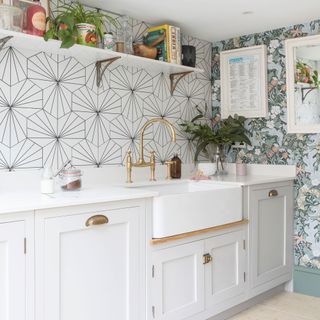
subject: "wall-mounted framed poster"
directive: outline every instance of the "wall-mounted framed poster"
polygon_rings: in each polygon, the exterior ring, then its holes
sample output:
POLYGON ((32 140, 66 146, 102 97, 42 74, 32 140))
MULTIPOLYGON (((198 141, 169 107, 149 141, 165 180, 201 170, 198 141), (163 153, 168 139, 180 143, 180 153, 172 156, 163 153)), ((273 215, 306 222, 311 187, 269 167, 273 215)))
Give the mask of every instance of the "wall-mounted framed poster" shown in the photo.
POLYGON ((221 52, 220 56, 221 84, 221 114, 222 118, 226 118, 235 114, 249 118, 266 117, 268 112, 267 70, 267 49, 265 45, 249 47, 225 51, 221 52))

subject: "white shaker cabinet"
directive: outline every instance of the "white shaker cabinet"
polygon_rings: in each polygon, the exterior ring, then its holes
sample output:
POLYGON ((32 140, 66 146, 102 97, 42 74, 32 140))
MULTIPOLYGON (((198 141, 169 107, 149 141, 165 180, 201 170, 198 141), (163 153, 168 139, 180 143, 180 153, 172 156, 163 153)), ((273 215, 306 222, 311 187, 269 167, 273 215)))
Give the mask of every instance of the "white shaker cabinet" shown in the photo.
POLYGON ((212 313, 216 314, 225 310, 232 306, 229 304, 235 304, 236 298, 242 299, 245 292, 246 270, 246 228, 236 231, 235 231, 211 238, 205 240, 205 254, 209 255, 211 261, 205 264, 206 303, 206 309, 212 311, 212 313))
POLYGON ((28 228, 33 225, 33 216, 27 213, 25 214, 20 214, 16 217, 14 214, 4 220, 0 219, 0 320, 33 320, 33 275, 32 266, 33 254, 32 245, 33 241, 32 231, 28 228))
POLYGON ((187 318, 204 310, 204 270, 202 256, 203 258, 203 241, 198 241, 153 252, 152 259, 153 266, 152 285, 152 293, 153 307, 152 305, 153 318, 161 320, 174 320, 187 318))
POLYGON ((283 184, 277 183, 252 186, 249 190, 249 258, 251 278, 251 295, 253 296, 290 280, 292 276, 293 252, 293 240, 292 236, 293 222, 293 189, 291 181, 283 184))
POLYGON ((152 290, 153 310, 153 317, 158 320, 169 320, 192 319, 195 315, 205 311, 212 315, 219 313, 235 304, 236 298, 239 297, 239 301, 244 298, 243 295, 245 291, 245 281, 244 276, 246 261, 246 256, 244 244, 246 237, 246 226, 234 231, 230 230, 223 234, 188 243, 154 251, 152 256, 153 268, 152 290))
POLYGON ((85 213, 74 214, 70 209, 59 216, 37 213, 36 218, 36 242, 37 258, 36 262, 37 304, 37 320, 68 320, 72 319, 83 320, 140 320, 144 318, 144 283, 145 272, 143 260, 144 234, 144 211, 142 207, 133 207, 113 208, 85 213))

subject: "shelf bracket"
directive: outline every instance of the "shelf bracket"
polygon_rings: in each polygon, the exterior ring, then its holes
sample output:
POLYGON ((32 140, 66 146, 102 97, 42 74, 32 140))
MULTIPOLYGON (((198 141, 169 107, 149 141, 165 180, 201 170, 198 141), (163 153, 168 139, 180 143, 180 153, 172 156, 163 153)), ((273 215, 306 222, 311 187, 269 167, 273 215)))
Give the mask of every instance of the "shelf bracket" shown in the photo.
POLYGON ((188 72, 184 72, 174 73, 170 74, 170 90, 172 96, 177 86, 180 81, 181 80, 187 75, 193 72, 194 71, 186 71, 188 72))
POLYGON ((12 36, 7 36, 1 39, 0 40, 0 50, 2 50, 7 42, 14 37, 12 36))
POLYGON ((319 87, 313 87, 309 88, 303 88, 301 89, 302 95, 302 103, 304 102, 308 94, 314 90, 318 88, 319 87))
POLYGON ((103 60, 97 61, 96 63, 97 85, 99 88, 102 80, 102 77, 104 73, 111 64, 117 60, 121 58, 122 57, 112 57, 114 58, 110 58, 103 60), (103 67, 102 65, 105 63, 105 64, 103 67))

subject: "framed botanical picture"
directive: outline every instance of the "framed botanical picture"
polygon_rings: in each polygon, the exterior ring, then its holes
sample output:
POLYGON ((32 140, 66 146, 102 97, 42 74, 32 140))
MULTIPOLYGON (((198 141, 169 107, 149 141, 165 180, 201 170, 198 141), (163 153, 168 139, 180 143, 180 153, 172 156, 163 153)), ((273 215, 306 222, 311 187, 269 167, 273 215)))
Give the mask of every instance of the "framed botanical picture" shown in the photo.
POLYGON ((285 41, 286 51, 286 72, 287 94, 287 115, 288 119, 287 124, 289 133, 320 133, 320 45, 320 34, 306 37, 288 39, 285 41))
POLYGON ((221 66, 221 114, 222 118, 226 118, 230 115, 238 114, 247 118, 251 118, 266 117, 268 112, 267 79, 267 50, 264 44, 259 46, 255 46, 221 52, 220 60, 221 66))

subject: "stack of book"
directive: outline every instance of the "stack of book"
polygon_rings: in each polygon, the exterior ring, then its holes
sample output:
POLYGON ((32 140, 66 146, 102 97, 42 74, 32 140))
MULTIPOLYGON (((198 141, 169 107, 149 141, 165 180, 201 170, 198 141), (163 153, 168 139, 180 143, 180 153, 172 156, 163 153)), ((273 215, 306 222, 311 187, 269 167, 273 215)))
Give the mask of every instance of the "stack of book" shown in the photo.
POLYGON ((156 45, 157 51, 157 55, 156 59, 165 62, 177 64, 181 64, 181 32, 179 27, 171 26, 166 24, 160 26, 149 28, 145 37, 144 38, 144 44, 149 45, 149 46, 153 43, 160 37, 164 36, 164 40, 156 45))

